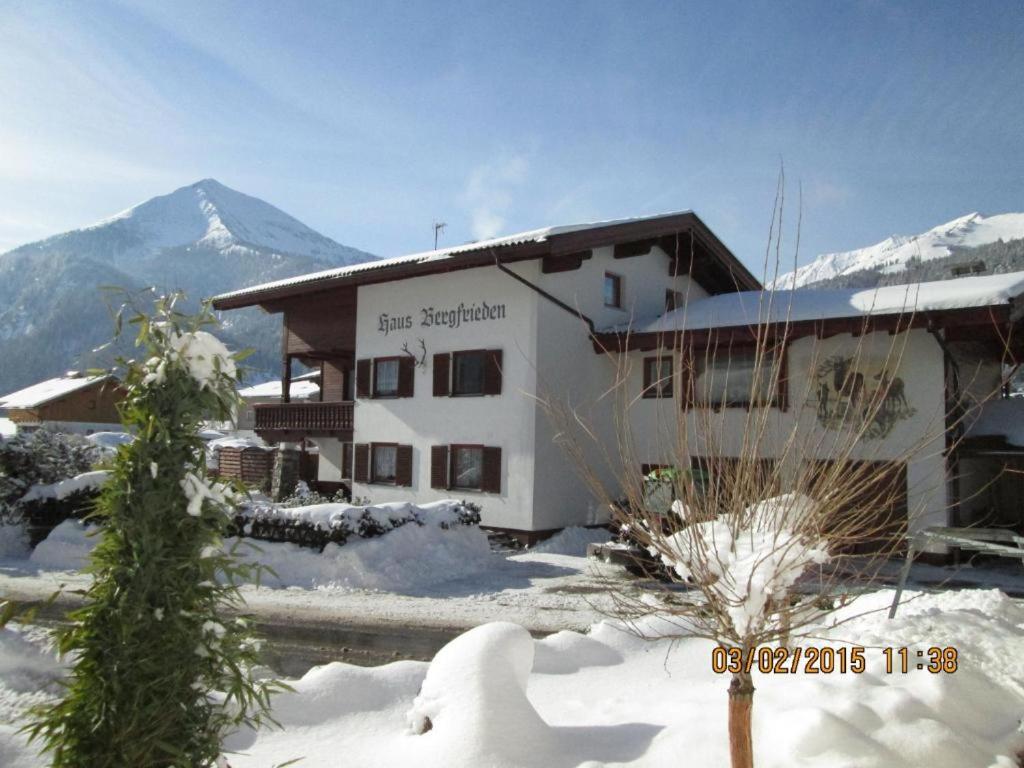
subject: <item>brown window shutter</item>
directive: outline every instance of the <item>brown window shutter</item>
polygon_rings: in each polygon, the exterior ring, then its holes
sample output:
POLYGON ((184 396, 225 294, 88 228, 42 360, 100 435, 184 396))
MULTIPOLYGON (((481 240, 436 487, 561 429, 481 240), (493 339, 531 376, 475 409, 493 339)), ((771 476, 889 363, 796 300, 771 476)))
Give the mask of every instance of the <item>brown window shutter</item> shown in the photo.
POLYGON ((449 450, 447 446, 441 446, 432 446, 431 451, 431 488, 438 489, 448 489, 449 450))
POLYGON ((484 371, 483 393, 486 395, 497 395, 501 394, 502 386, 502 365, 503 359, 502 350, 487 350, 486 354, 487 356, 484 371))
POLYGON ((398 397, 413 397, 414 393, 414 382, 415 360, 410 357, 404 357, 399 360, 398 391, 398 397))
POLYGON ((356 369, 356 385, 358 398, 369 398, 372 392, 371 383, 372 360, 368 359, 357 360, 356 369))
POLYGON ((652 369, 651 360, 654 358, 644 358, 642 362, 643 370, 642 396, 647 398, 655 396, 651 389, 652 385, 652 376, 651 378, 652 369))
POLYGON ((413 449, 411 445, 398 445, 396 451, 395 485, 408 487, 412 486, 413 464, 413 449))
POLYGON ((433 356, 433 397, 446 396, 450 395, 450 375, 451 353, 438 353, 433 356))
POLYGON ((497 447, 484 447, 483 452, 482 483, 481 490, 485 492, 496 493, 501 493, 502 462, 501 457, 501 448, 497 447))
POLYGON ((353 478, 355 482, 367 483, 369 480, 369 460, 370 448, 368 444, 354 444, 354 467, 353 478))
POLYGON ((352 480, 353 444, 347 442, 342 445, 342 459, 341 478, 343 479, 352 480))

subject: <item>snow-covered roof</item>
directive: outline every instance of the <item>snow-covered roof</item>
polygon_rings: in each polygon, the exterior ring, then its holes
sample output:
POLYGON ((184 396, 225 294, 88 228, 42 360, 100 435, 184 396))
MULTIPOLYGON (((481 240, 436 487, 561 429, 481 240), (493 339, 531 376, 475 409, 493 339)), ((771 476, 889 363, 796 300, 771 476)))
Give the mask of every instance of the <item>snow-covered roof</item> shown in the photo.
MULTIPOLYGON (((265 398, 282 397, 282 383, 279 379, 266 382, 239 390, 239 395, 245 398, 265 398)), ((289 392, 292 400, 306 400, 319 394, 320 388, 316 381, 304 380, 292 380, 289 392)))
POLYGON ((667 313, 651 322, 608 328, 607 332, 659 333, 777 323, 863 317, 874 315, 893 315, 1006 305, 1024 293, 1024 271, 866 289, 813 289, 750 291, 723 294, 688 301, 684 307, 667 313))
POLYGON ((34 408, 95 384, 113 378, 107 374, 97 376, 67 376, 53 378, 0 397, 0 409, 23 409, 34 408))
POLYGON ((216 302, 250 294, 348 276, 404 265, 422 264, 450 259, 459 255, 495 248, 522 244, 530 242, 543 242, 554 236, 642 221, 648 221, 691 213, 691 211, 678 211, 662 214, 613 220, 546 227, 452 247, 375 260, 348 266, 326 270, 271 282, 221 294, 213 298, 216 302))

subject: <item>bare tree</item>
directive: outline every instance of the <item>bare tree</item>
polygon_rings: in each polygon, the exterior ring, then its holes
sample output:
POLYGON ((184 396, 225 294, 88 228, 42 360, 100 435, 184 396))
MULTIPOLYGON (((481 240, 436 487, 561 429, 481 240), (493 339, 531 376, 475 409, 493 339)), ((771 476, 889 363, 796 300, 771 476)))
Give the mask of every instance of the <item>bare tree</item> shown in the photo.
MULTIPOLYGON (((688 315, 691 301, 664 318, 653 346, 648 333, 643 352, 630 351, 631 334, 624 334, 606 352, 615 373, 613 386, 593 402, 575 402, 543 392, 539 398, 565 450, 595 496, 610 507, 621 530, 660 561, 670 579, 690 586, 691 600, 663 599, 658 611, 685 626, 687 634, 710 639, 724 649, 730 671, 728 727, 732 768, 753 767, 751 719, 757 654, 796 642, 828 612, 851 599, 850 583, 873 584, 886 560, 902 551, 908 525, 925 513, 923 496, 908 500, 906 467, 910 459, 934 467, 934 488, 944 488, 945 456, 954 446, 960 423, 977 402, 948 403, 945 409, 914 409, 902 373, 923 333, 910 310, 882 329, 869 311, 843 328, 794 317, 803 299, 786 290, 744 295, 744 315, 722 323, 688 315)), ((652 611, 650 595, 615 594, 616 614, 629 622, 652 611)), ((778 272, 781 247, 782 201, 780 186, 764 265, 778 272)), ((907 307, 914 307, 913 288, 908 288, 907 307)))

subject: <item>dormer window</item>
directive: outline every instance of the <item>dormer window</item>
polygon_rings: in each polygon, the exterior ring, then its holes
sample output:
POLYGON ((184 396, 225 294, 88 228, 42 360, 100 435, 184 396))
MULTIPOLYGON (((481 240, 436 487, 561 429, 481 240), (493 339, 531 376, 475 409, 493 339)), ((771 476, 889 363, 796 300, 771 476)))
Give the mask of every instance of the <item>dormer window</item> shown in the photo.
POLYGON ((621 276, 607 271, 604 278, 604 306, 614 308, 622 308, 622 280, 621 276))

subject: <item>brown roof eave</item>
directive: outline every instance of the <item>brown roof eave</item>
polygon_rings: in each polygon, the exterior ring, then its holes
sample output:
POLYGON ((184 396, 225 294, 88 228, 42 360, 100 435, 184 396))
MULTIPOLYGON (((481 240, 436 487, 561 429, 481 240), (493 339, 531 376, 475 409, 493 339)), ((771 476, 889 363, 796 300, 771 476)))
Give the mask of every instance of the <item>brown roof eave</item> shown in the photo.
MULTIPOLYGON (((767 324, 769 336, 791 340, 808 336, 822 337, 848 333, 855 335, 884 331, 894 333, 916 328, 935 330, 946 328, 988 328, 1009 339, 1011 315, 1009 304, 995 306, 939 310, 910 313, 842 317, 788 322, 784 321, 767 324)), ((656 349, 674 349, 686 344, 705 344, 713 340, 722 343, 735 340, 751 341, 757 338, 758 325, 736 325, 709 329, 673 330, 658 332, 600 332, 594 335, 594 347, 596 352, 617 351, 650 351, 656 349)))

